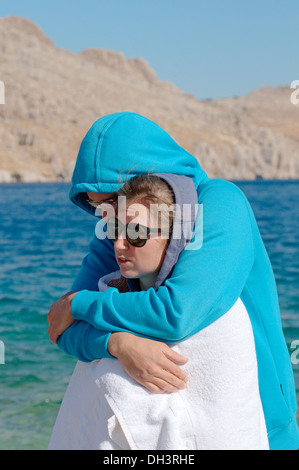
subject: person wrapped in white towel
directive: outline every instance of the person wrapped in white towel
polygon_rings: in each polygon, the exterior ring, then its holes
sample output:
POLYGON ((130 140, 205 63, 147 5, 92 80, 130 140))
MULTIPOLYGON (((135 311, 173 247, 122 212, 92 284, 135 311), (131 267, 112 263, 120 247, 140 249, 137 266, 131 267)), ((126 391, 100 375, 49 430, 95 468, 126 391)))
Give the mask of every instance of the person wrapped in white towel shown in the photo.
MULTIPOLYGON (((145 450, 226 450, 231 449, 268 450, 269 446, 263 410, 259 390, 257 362, 253 332, 246 309, 240 297, 226 314, 194 335, 178 343, 168 344, 175 352, 189 359, 183 368, 188 377, 187 387, 175 393, 153 393, 133 380, 118 359, 110 357, 89 362, 78 361, 61 405, 49 444, 49 449, 145 450)), ((184 176, 159 174, 133 177, 126 182, 115 198, 113 206, 113 216, 106 214, 107 236, 114 241, 114 249, 119 271, 110 273, 99 280, 99 291, 116 288, 121 292, 140 291, 157 288, 164 283, 171 282, 171 272, 183 249, 200 249, 200 243, 196 245, 196 234, 200 226, 196 212, 197 195, 192 179, 184 176), (188 204, 193 207, 187 219, 182 208, 188 204), (118 201, 125 196, 125 210, 121 210, 118 201)), ((90 333, 92 326, 86 323, 86 338, 82 338, 82 342, 95 338, 90 333)), ((80 345, 76 347, 80 359, 80 345)))

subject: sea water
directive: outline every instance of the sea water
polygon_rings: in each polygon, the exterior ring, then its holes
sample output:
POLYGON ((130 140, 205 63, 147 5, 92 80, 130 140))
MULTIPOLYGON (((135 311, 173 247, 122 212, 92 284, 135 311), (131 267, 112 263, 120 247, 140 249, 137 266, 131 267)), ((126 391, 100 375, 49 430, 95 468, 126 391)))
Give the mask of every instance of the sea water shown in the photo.
MULTIPOLYGON (((0 450, 46 449, 59 407, 76 361, 62 352, 49 341, 47 317, 49 306, 70 289, 94 233, 96 219, 70 203, 68 199, 69 184, 25 184, 0 185, 0 450)), ((272 181, 234 182, 243 190, 252 206, 267 250, 272 264, 277 284, 284 332, 292 360, 297 392, 297 401, 299 402, 299 188, 299 181, 286 182, 272 181)))

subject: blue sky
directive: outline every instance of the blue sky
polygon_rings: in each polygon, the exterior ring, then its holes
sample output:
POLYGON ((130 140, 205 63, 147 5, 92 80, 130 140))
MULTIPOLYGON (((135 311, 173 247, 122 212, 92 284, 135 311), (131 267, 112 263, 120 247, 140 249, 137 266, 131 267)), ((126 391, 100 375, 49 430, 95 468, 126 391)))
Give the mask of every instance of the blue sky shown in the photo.
POLYGON ((299 0, 79 0, 10 0, 0 5, 0 16, 17 15, 28 18, 37 23, 58 47, 77 52, 89 47, 109 49, 123 52, 127 58, 134 57, 143 57, 156 72, 160 80, 169 80, 185 91, 201 99, 215 98, 245 95, 262 86, 288 85, 294 80, 299 80, 299 0))

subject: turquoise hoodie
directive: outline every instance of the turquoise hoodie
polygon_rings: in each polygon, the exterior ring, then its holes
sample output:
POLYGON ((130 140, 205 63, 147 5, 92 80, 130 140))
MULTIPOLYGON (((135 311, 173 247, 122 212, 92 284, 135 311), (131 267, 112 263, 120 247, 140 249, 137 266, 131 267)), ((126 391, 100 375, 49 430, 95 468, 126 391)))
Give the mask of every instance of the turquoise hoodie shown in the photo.
POLYGON ((184 249, 169 278, 157 290, 151 289, 140 292, 119 293, 116 289, 98 292, 98 278, 118 269, 111 240, 99 240, 95 235, 71 291, 81 291, 72 300, 72 315, 77 320, 58 340, 58 346, 66 352, 76 356, 76 345, 80 344, 82 332, 88 323, 91 349, 86 341, 79 359, 88 361, 103 357, 110 357, 107 348, 110 333, 116 331, 127 331, 169 343, 181 341, 206 327, 226 313, 240 297, 247 309, 251 322, 255 339, 258 362, 260 391, 271 449, 293 450, 299 448, 299 433, 296 418, 297 405, 292 367, 282 328, 277 291, 273 271, 251 207, 242 191, 233 183, 220 179, 210 179, 193 156, 177 144, 169 135, 153 122, 137 114, 124 112, 105 116, 94 123, 81 144, 73 176, 70 197, 71 201, 88 212, 94 213, 94 209, 86 203, 81 193, 91 192, 108 193, 118 190, 123 179, 147 172, 183 175, 192 178, 198 194, 198 202, 203 207, 203 242, 201 248, 196 250, 184 249))

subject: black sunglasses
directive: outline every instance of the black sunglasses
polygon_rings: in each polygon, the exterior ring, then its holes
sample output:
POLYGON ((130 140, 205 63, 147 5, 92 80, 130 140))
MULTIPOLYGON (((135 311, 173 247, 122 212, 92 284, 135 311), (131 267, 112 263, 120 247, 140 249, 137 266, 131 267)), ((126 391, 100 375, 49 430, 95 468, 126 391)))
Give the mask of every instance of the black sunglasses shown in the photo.
POLYGON ((128 243, 135 247, 143 247, 146 243, 148 239, 150 233, 162 233, 162 230, 159 228, 149 228, 145 226, 131 222, 125 225, 120 222, 118 218, 110 218, 107 222, 107 234, 109 239, 116 241, 119 237, 121 233, 125 232, 126 239, 128 243))

